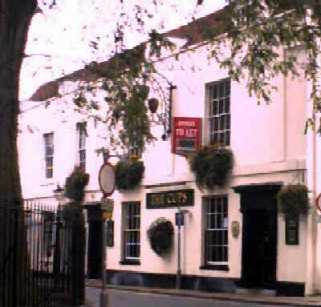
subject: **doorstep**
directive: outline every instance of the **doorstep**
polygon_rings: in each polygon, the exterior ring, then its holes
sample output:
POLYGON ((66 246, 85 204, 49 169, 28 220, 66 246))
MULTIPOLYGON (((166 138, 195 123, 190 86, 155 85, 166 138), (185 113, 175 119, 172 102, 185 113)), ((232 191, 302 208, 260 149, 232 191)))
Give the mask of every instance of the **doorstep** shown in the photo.
POLYGON ((276 297, 277 293, 276 290, 272 289, 267 289, 261 288, 255 289, 257 288, 237 288, 235 292, 237 294, 249 295, 256 296, 263 296, 276 297))

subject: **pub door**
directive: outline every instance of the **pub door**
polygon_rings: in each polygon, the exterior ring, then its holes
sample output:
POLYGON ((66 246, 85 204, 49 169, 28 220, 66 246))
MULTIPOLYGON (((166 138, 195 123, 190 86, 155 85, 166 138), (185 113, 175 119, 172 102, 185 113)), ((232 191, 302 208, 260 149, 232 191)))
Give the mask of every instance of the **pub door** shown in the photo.
POLYGON ((277 237, 277 216, 276 195, 275 191, 248 191, 241 194, 241 204, 243 216, 243 230, 242 253, 242 267, 241 286, 249 288, 262 288, 271 289, 275 288, 276 280, 277 237))
POLYGON ((100 206, 93 206, 89 205, 91 206, 87 206, 88 214, 88 245, 87 243, 88 248, 87 253, 87 278, 95 279, 101 277, 102 261, 102 219, 100 206))

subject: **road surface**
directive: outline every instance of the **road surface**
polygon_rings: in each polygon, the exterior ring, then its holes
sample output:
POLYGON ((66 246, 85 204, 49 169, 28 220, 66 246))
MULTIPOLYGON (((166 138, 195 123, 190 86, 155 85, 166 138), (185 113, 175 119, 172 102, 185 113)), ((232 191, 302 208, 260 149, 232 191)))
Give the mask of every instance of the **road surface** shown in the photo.
MULTIPOLYGON (((274 307, 279 305, 254 304, 247 302, 238 302, 196 298, 177 296, 158 294, 142 293, 120 290, 110 289, 108 290, 109 296, 109 307, 274 307)), ((86 292, 86 298, 88 303, 87 307, 100 307, 99 303, 100 289, 91 287, 87 287, 86 292)), ((288 306, 289 307, 297 307, 295 306, 288 306)))

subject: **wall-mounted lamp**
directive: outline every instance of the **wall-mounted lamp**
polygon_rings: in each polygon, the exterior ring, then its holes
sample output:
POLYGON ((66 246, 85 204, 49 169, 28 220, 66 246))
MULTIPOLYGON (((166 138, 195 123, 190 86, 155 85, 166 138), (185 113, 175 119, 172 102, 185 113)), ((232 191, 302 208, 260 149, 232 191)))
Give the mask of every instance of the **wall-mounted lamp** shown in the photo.
MULTIPOLYGON (((173 90, 176 89, 176 86, 169 82, 168 93, 168 98, 165 97, 164 102, 164 107, 162 111, 158 114, 157 115, 158 118, 156 122, 163 125, 164 129, 164 132, 162 136, 162 140, 166 141, 171 133, 172 125, 172 112, 173 94, 173 90)), ((148 107, 151 113, 154 114, 156 113, 159 106, 159 101, 158 99, 153 97, 148 100, 148 107)))
POLYGON ((63 201, 64 197, 64 190, 58 183, 55 190, 53 190, 53 192, 54 196, 57 201, 59 202, 63 201))
POLYGON ((148 105, 149 109, 152 114, 156 113, 159 105, 159 102, 157 98, 150 98, 148 101, 148 105))

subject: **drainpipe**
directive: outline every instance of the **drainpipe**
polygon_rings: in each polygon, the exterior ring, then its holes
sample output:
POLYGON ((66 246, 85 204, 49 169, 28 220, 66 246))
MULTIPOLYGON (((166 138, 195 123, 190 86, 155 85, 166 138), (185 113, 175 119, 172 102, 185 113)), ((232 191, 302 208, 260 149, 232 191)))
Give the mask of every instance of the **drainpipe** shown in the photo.
MULTIPOLYGON (((170 82, 169 93, 169 124, 168 128, 167 133, 172 133, 172 137, 170 146, 174 146, 172 145, 173 137, 173 133, 175 133, 176 132, 171 130, 173 130, 172 124, 173 126, 173 121, 174 115, 173 117, 175 101, 176 97, 176 92, 177 86, 176 86, 171 83, 170 82)), ((169 173, 169 176, 173 176, 175 172, 176 156, 176 155, 172 153, 171 156, 171 169, 169 173)))
MULTIPOLYGON (((312 116, 314 124, 313 127, 313 137, 312 144, 313 148, 312 167, 313 176, 312 195, 312 204, 314 207, 317 196, 317 143, 316 120, 316 111, 314 106, 313 108, 313 114, 312 116)), ((311 258, 312 264, 312 272, 311 276, 312 280, 312 291, 316 290, 315 286, 316 266, 316 260, 317 232, 317 225, 315 221, 315 219, 314 212, 312 211, 310 219, 312 224, 311 226, 312 236, 312 254, 311 258)))
MULTIPOLYGON (((314 294, 316 287, 316 269, 317 260, 316 262, 317 244, 316 240, 317 238, 317 225, 315 219, 315 213, 313 210, 307 217, 307 231, 306 235, 307 241, 307 252, 306 283, 306 294, 314 294)), ((312 190, 311 204, 314 207, 316 199, 317 183, 317 143, 316 120, 316 111, 314 106, 312 106, 312 119, 314 123, 311 129, 310 144, 311 154, 312 154, 310 168, 308 164, 308 168, 311 172, 309 185, 312 190)), ((310 100, 311 104, 313 102, 310 100)))
MULTIPOLYGON (((287 99, 288 101, 287 92, 287 78, 284 74, 283 77, 283 160, 281 161, 286 161, 287 155, 287 112, 287 99)), ((286 55, 286 50, 283 50, 283 58, 285 61, 286 55)))

